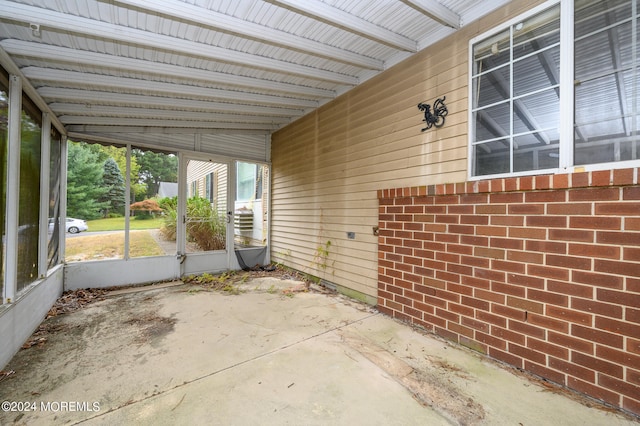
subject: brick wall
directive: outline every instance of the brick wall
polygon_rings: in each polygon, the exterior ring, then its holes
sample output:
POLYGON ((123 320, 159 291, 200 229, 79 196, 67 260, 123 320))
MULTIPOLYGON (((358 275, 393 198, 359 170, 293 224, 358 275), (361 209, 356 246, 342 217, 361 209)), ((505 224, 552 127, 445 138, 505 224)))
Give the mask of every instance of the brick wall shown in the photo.
POLYGON ((379 191, 379 259, 378 308, 381 312, 426 328, 446 338, 640 416, 640 168, 567 174, 534 176, 383 190, 379 191))

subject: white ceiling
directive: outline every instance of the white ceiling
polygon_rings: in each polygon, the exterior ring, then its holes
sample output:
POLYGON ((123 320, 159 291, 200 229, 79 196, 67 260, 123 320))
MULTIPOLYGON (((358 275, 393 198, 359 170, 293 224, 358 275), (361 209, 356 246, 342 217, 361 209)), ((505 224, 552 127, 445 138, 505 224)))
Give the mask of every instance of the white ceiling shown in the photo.
POLYGON ((79 0, 0 0, 0 55, 10 57, 72 137, 100 140, 117 140, 199 150, 198 144, 212 144, 210 148, 217 151, 226 139, 214 135, 234 135, 236 142, 242 138, 262 140, 273 132, 503 4, 509 0, 79 0))

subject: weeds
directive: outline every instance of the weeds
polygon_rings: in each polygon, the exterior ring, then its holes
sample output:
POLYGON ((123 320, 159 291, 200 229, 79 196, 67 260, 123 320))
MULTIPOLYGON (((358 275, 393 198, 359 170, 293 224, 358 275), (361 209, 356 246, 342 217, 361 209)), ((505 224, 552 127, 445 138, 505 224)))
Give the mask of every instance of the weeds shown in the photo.
POLYGON ((249 279, 249 275, 245 273, 238 273, 234 271, 229 272, 225 272, 219 275, 215 275, 208 273, 204 273, 200 275, 191 275, 183 279, 183 282, 199 286, 188 290, 189 293, 196 293, 202 289, 218 291, 233 295, 240 295, 243 291, 238 287, 249 279))

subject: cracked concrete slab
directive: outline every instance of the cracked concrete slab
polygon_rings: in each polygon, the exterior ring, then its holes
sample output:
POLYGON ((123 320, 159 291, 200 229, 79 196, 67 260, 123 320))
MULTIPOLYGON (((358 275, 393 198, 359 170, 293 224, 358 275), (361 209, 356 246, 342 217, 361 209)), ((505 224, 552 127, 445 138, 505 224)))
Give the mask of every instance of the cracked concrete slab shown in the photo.
POLYGON ((242 294, 230 295, 191 286, 172 286, 116 293, 79 311, 47 320, 46 343, 20 351, 6 368, 16 372, 0 383, 0 400, 30 402, 45 410, 0 411, 0 424, 87 424, 91 425, 122 424, 221 424, 228 425, 269 424, 347 425, 360 424, 406 425, 411 424, 458 424, 473 425, 518 424, 611 425, 638 424, 618 413, 597 408, 591 401, 569 396, 515 373, 466 349, 456 347, 377 313, 374 309, 339 295, 291 291, 299 282, 262 277, 242 284, 242 294), (60 402, 77 402, 85 405, 66 405, 61 407, 60 402))

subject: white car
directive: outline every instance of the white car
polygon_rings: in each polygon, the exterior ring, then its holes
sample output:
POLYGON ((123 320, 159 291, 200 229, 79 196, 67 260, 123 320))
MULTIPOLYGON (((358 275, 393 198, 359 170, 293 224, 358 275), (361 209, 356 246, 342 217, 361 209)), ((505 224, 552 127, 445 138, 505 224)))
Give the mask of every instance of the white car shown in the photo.
MULTIPOLYGON (((85 220, 73 218, 66 218, 66 232, 73 234, 88 230, 88 226, 85 220)), ((49 232, 53 232, 54 227, 54 223, 53 219, 49 219, 49 232)))

